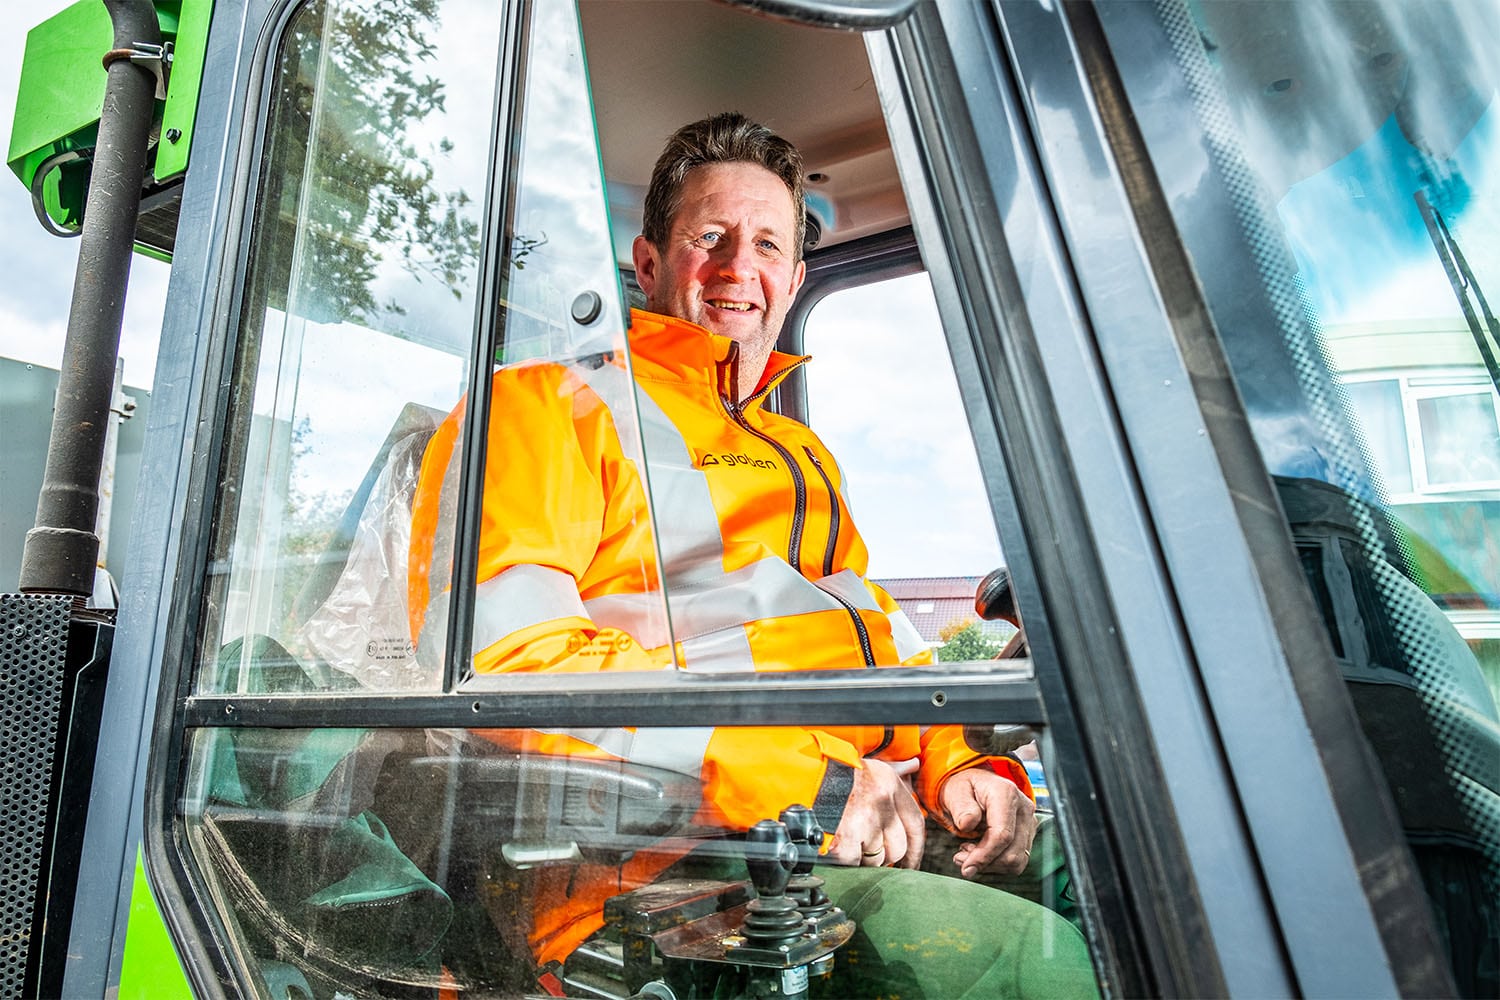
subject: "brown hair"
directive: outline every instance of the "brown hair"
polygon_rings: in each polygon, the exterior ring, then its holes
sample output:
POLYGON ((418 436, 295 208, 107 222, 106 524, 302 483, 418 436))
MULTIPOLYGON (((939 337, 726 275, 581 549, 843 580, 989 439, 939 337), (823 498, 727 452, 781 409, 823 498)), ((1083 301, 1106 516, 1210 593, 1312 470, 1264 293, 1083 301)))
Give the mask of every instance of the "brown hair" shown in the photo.
POLYGON ((802 158, 796 147, 767 128, 736 112, 724 112, 684 126, 671 136, 654 166, 643 209, 643 237, 656 246, 661 247, 667 238, 670 221, 680 206, 682 188, 691 169, 705 164, 745 162, 761 166, 774 174, 785 183, 791 194, 796 218, 794 260, 801 260, 806 232, 802 158))

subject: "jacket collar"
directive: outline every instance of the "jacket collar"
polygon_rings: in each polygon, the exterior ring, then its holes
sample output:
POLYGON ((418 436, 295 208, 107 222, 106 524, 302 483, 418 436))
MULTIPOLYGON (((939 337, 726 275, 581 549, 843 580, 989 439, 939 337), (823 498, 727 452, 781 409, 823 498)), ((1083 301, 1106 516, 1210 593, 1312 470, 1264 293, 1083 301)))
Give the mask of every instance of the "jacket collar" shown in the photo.
POLYGON ((632 309, 629 341, 633 365, 638 377, 663 378, 709 384, 720 395, 732 403, 742 403, 747 409, 756 407, 772 389, 810 358, 773 351, 755 391, 748 400, 738 401, 735 368, 739 345, 728 338, 717 335, 698 325, 675 317, 632 309))

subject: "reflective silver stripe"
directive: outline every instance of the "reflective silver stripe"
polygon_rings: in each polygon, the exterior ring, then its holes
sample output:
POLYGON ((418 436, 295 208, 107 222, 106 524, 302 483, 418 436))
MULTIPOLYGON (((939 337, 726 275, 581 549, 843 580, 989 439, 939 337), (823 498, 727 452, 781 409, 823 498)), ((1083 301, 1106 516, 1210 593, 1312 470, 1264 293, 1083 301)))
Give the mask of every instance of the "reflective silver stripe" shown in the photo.
POLYGON ((549 621, 571 617, 589 617, 572 576, 560 570, 529 564, 511 566, 476 587, 472 637, 472 648, 477 652, 521 629, 549 621))
POLYGON ((754 671, 756 666, 745 629, 741 626, 736 628, 727 628, 711 634, 690 639, 681 643, 683 665, 686 670, 706 673, 715 672, 739 672, 754 671))
POLYGON ((642 646, 648 649, 658 648, 671 642, 671 635, 665 618, 663 597, 658 590, 644 593, 607 595, 589 599, 582 604, 588 617, 601 627, 618 629, 628 633, 642 646))
POLYGON ((851 569, 846 569, 815 581, 816 587, 840 597, 849 604, 859 609, 884 614, 883 610, 861 577, 851 569))
POLYGON ((710 727, 688 727, 669 729, 645 729, 634 731, 622 728, 578 729, 538 729, 542 733, 568 736, 589 744, 616 757, 637 764, 670 770, 696 778, 701 776, 703 759, 714 730, 710 727))
POLYGON ((623 446, 635 436, 634 421, 638 418, 642 445, 633 456, 643 467, 656 525, 671 525, 671 531, 657 531, 656 539, 666 572, 669 591, 676 586, 715 577, 721 572, 724 552, 721 529, 705 475, 695 465, 682 434, 644 386, 634 386, 623 370, 611 364, 592 371, 580 369, 580 374, 611 410, 623 446))
POLYGON ((671 592, 671 608, 674 633, 679 642, 759 620, 832 610, 844 610, 839 602, 810 582, 785 561, 772 557, 727 574, 721 571, 713 580, 671 592))
MULTIPOLYGON (((671 591, 672 622, 676 639, 684 643, 764 619, 825 611, 848 611, 833 594, 860 610, 884 614, 863 579, 848 569, 813 583, 780 558, 770 557, 734 572, 717 574, 711 581, 671 591)), ((659 596, 652 593, 610 595, 588 600, 583 606, 595 622, 629 632, 651 649, 669 642, 668 635, 652 627, 651 615, 659 605, 659 596)), ((902 631, 915 643, 914 652, 926 648, 908 620, 891 615, 892 627, 900 643, 902 631)))
POLYGON ((928 648, 926 643, 904 612, 899 609, 893 613, 887 614, 899 661, 904 662, 928 648))
POLYGON ((664 768, 695 777, 701 777, 703 759, 714 731, 713 727, 688 727, 669 729, 645 729, 636 731, 629 759, 639 764, 664 768))

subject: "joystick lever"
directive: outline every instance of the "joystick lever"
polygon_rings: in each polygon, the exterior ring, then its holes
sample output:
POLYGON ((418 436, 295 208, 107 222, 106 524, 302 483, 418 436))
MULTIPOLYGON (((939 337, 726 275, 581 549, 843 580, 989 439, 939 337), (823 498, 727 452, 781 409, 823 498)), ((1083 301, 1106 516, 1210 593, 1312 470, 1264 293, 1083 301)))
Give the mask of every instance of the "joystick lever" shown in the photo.
POLYGON ((803 932, 804 920, 795 900, 786 895, 786 889, 799 860, 798 848, 792 842, 786 824, 773 820, 762 820, 747 832, 746 859, 751 881, 759 897, 748 902, 742 933, 748 941, 764 946, 774 946, 796 940, 803 932))
POLYGON ((797 851, 798 861, 785 892, 795 900, 803 917, 815 924, 834 909, 824 889, 825 881, 812 873, 824 836, 824 831, 811 809, 805 806, 793 805, 782 811, 781 818, 797 851))

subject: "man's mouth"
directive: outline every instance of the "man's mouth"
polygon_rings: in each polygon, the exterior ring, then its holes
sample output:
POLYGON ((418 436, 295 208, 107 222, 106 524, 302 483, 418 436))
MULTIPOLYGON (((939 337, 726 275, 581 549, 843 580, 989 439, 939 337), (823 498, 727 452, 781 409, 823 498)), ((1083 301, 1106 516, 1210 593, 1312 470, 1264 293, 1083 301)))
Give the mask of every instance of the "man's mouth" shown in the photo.
POLYGON ((749 303, 715 299, 707 299, 707 304, 717 309, 738 312, 749 312, 755 309, 755 306, 749 303))

